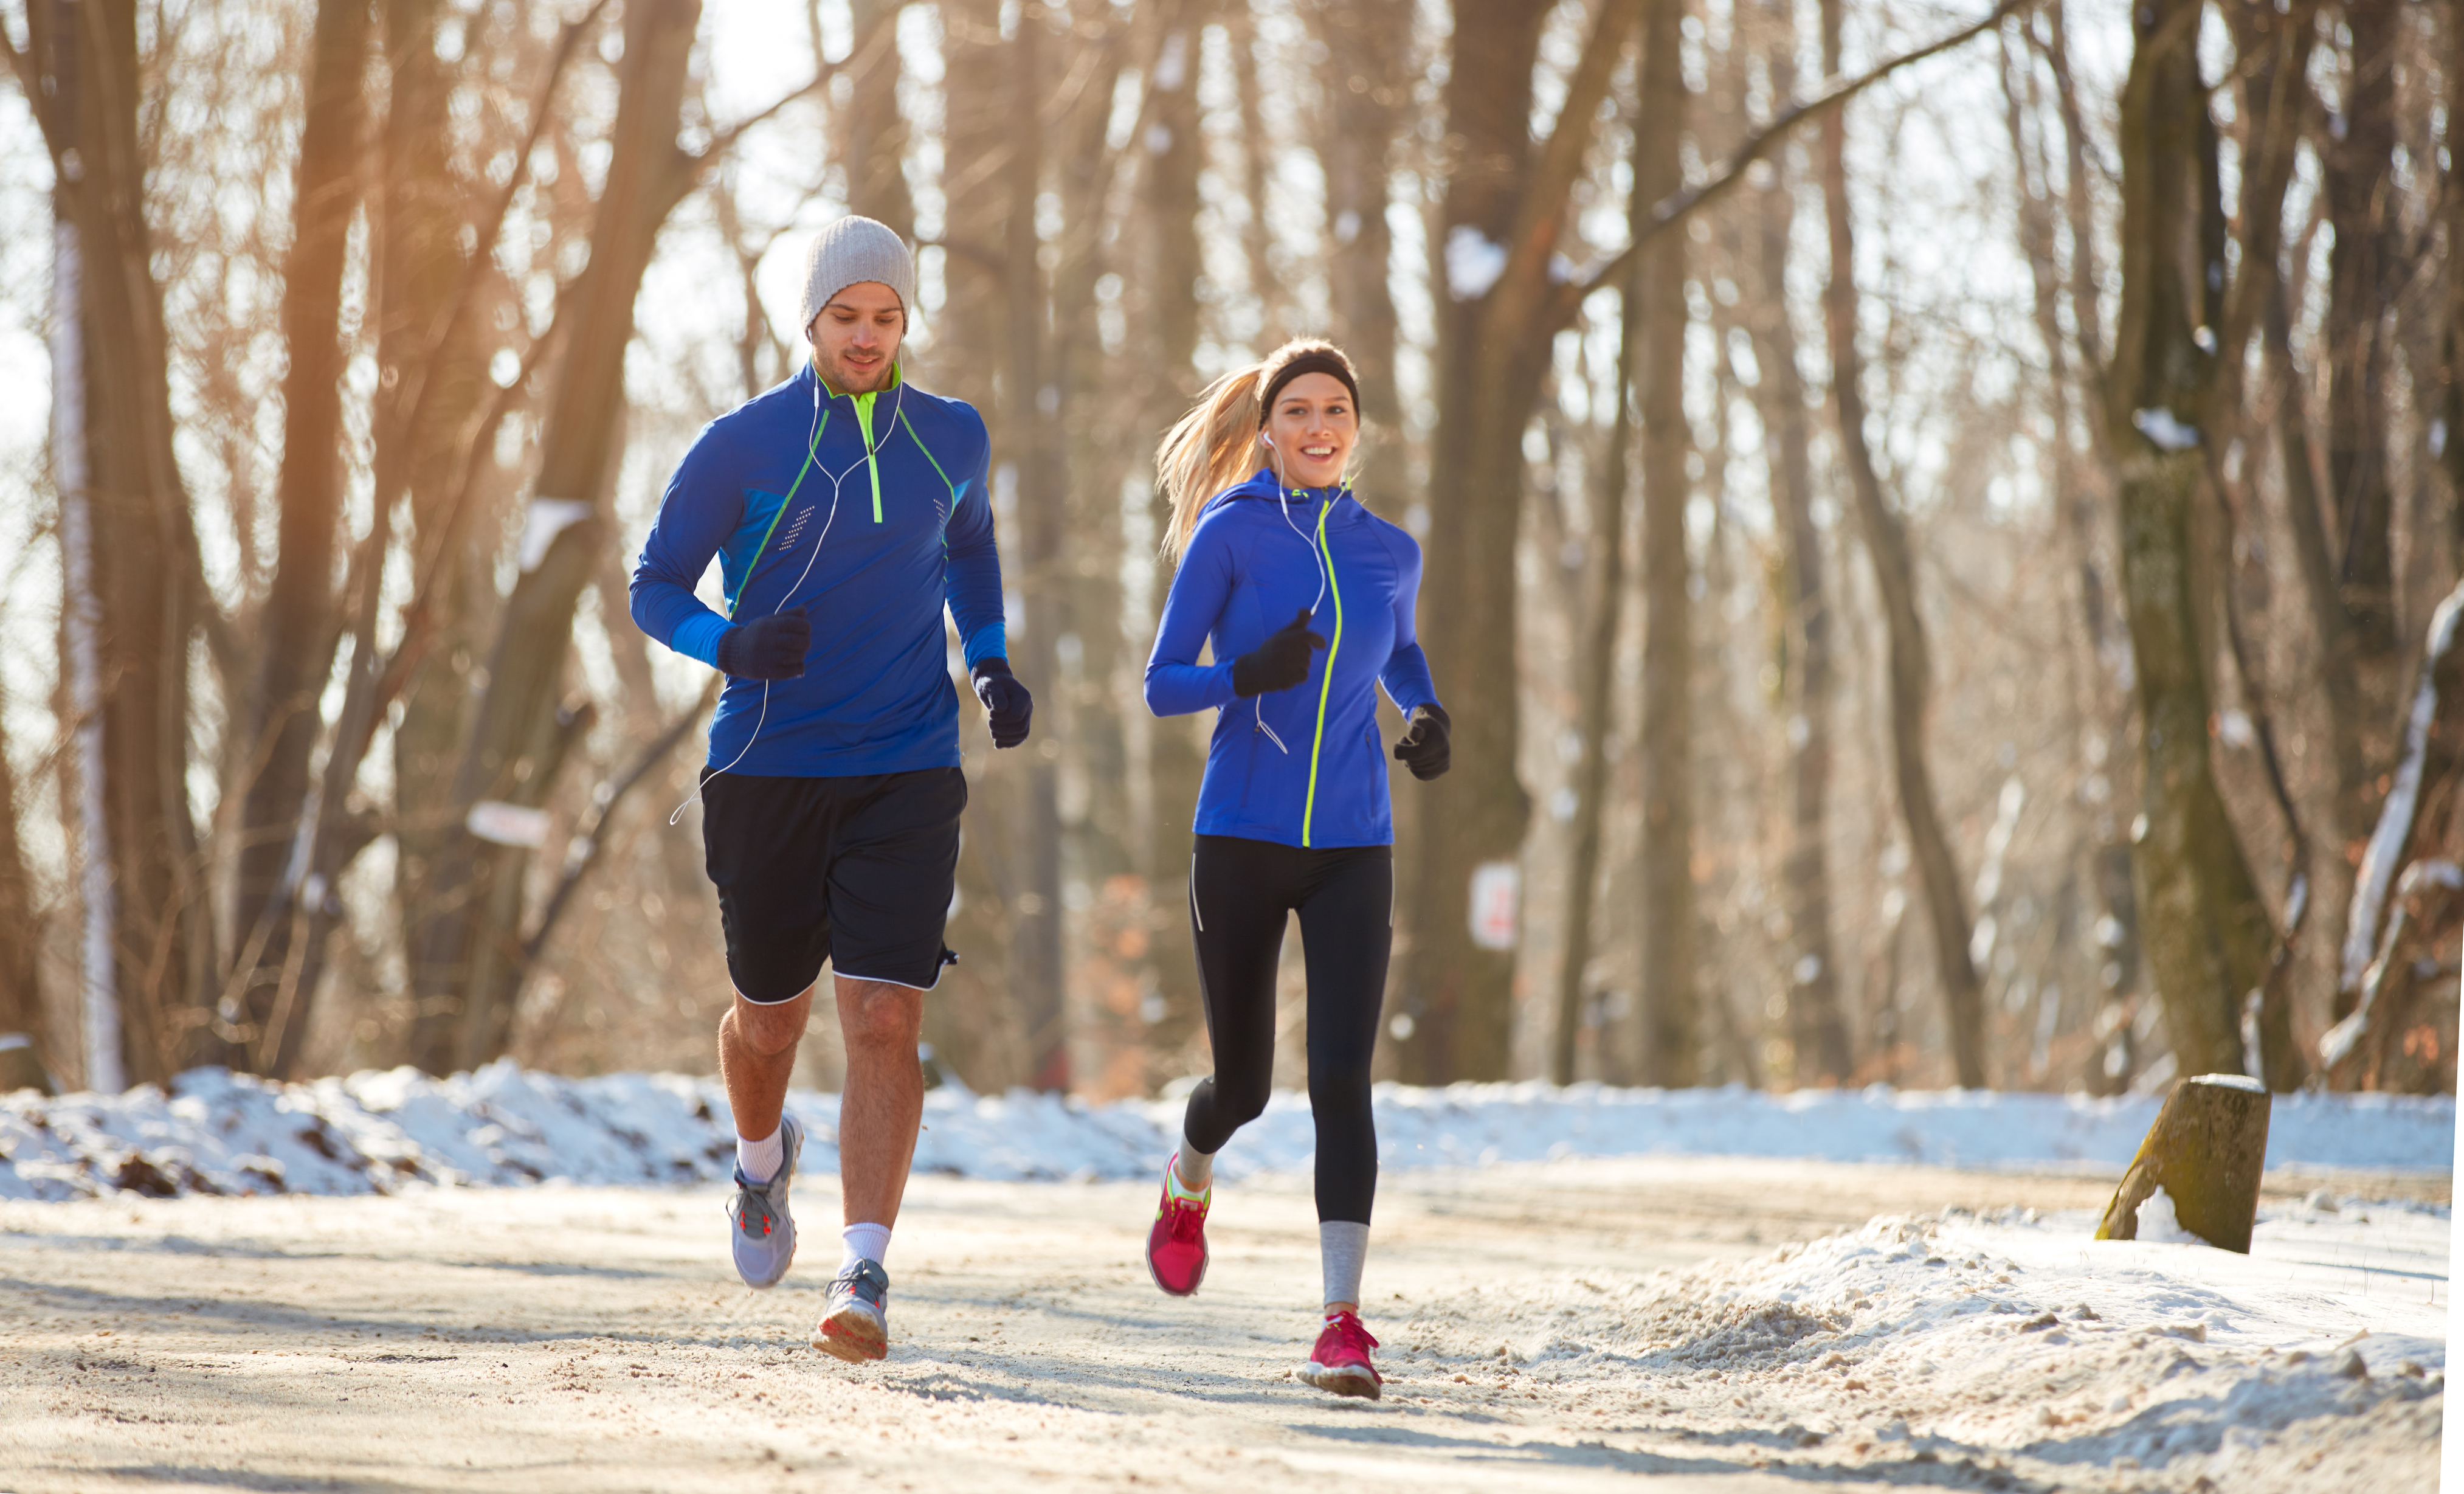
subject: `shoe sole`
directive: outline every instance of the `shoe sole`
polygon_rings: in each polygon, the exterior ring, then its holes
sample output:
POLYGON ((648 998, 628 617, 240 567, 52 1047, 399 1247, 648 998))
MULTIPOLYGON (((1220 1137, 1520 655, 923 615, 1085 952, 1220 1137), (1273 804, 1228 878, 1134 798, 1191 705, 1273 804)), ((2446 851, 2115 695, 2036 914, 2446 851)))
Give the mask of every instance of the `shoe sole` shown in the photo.
POLYGON ((826 1315, 815 1329, 811 1341, 813 1347, 845 1362, 855 1363, 880 1360, 886 1357, 886 1326, 860 1307, 849 1306, 826 1315))
POLYGON ((1326 1368, 1312 1361, 1301 1370, 1300 1378, 1312 1387, 1336 1395, 1379 1400, 1383 1387, 1374 1373, 1352 1368, 1326 1368))
POLYGON ((1157 1271, 1151 1251, 1144 1257, 1151 1278, 1159 1289, 1166 1294, 1178 1298, 1193 1296, 1201 1285, 1211 1257, 1201 1259, 1196 1274, 1186 1288, 1177 1289, 1165 1283, 1157 1271))
POLYGON ((784 1258, 778 1263, 777 1274, 764 1282, 745 1273, 741 1261, 736 1262, 740 1279, 749 1289, 765 1290, 775 1286, 782 1280, 792 1265, 795 1255, 795 1246, 792 1238, 784 1258))

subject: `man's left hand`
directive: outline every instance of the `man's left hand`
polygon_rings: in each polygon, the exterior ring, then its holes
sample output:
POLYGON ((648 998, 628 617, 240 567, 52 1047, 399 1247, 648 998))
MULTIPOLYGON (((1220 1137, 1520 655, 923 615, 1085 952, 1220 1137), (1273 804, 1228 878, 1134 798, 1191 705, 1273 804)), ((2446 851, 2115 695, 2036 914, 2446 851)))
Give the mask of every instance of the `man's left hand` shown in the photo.
POLYGON ((987 712, 993 742, 997 748, 1011 748, 1024 741, 1028 735, 1033 704, 1029 691, 1012 675, 1005 658, 990 657, 978 662, 971 670, 973 689, 987 712))

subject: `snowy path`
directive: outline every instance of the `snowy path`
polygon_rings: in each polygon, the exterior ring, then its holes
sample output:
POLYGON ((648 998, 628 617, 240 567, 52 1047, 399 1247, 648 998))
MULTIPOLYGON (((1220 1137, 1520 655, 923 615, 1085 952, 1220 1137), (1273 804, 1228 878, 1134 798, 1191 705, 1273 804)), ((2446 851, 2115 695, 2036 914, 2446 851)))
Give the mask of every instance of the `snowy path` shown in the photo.
MULTIPOLYGON (((1427 1494, 1646 1486, 1751 1494, 1807 1486, 2401 1491, 2432 1488, 2443 1385, 2448 1218, 2422 1203, 2305 1206, 2297 1184, 2271 1194, 2252 1258, 2178 1245, 2090 1243, 2084 1225, 2111 1183, 2085 1177, 1742 1159, 1652 1158, 1391 1174, 1382 1194, 1368 1298, 1391 1391, 1380 1405, 1328 1400, 1284 1377, 1307 1345, 1316 1258, 1306 1177, 1271 1173, 1222 1188, 1206 1291, 1189 1304, 1160 1298, 1136 1260, 1152 1197, 1143 1183, 1024 1184, 919 1177, 893 1248, 893 1357, 853 1370, 803 1348, 828 1253, 820 1246, 779 1292, 745 1293, 725 1268, 715 1189, 427 1189, 395 1197, 0 1201, 0 1486, 24 1491, 228 1486, 490 1490, 1122 1488, 1255 1491, 1324 1483, 1427 1494)), ((797 1195, 806 1219, 830 1219, 835 1201, 818 1178, 797 1195)), ((2444 1196, 2430 1178, 2380 1190, 2444 1196)))

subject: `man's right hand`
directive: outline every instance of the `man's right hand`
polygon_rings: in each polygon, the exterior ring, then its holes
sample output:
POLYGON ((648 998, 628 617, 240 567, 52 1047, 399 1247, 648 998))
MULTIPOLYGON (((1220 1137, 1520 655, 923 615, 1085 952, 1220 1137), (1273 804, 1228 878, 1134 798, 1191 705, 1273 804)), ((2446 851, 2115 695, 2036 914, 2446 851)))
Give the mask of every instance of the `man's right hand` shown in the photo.
POLYGON ((802 677, 811 642, 811 625, 805 610, 801 608, 733 626, 718 637, 716 664, 728 675, 749 679, 775 680, 802 677))

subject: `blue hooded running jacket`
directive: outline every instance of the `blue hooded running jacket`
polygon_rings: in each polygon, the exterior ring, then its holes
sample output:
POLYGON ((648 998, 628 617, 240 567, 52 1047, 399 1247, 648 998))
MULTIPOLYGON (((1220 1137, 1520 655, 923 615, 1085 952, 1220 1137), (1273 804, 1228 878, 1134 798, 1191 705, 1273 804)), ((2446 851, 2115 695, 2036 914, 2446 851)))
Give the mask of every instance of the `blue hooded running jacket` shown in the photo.
POLYGON ((759 776, 847 777, 960 765, 957 698, 950 675, 941 613, 947 601, 969 664, 1006 654, 1001 573, 986 486, 988 437, 973 407, 899 383, 876 394, 836 395, 806 363, 792 378, 715 420, 701 431, 671 480, 632 577, 630 614, 649 636, 715 668, 719 636, 732 625, 809 604, 813 642, 802 677, 768 682, 730 677, 712 724, 709 766, 759 776), (714 556, 720 560, 727 614, 715 614, 693 593, 714 556))
POLYGON ((1375 719, 1375 687, 1379 683, 1402 712, 1437 702, 1428 666, 1416 638, 1415 610, 1422 560, 1411 536, 1369 512, 1345 489, 1279 491, 1268 471, 1213 497, 1202 511, 1173 581, 1145 676, 1146 703, 1159 716, 1220 707, 1198 803, 1195 832, 1269 841, 1301 847, 1344 847, 1393 844, 1388 768, 1375 719), (1330 646, 1313 653, 1310 677, 1304 685, 1245 699, 1235 696, 1232 662, 1284 626, 1303 608, 1313 608, 1312 627, 1330 646), (1205 643, 1217 663, 1197 663, 1205 643))

